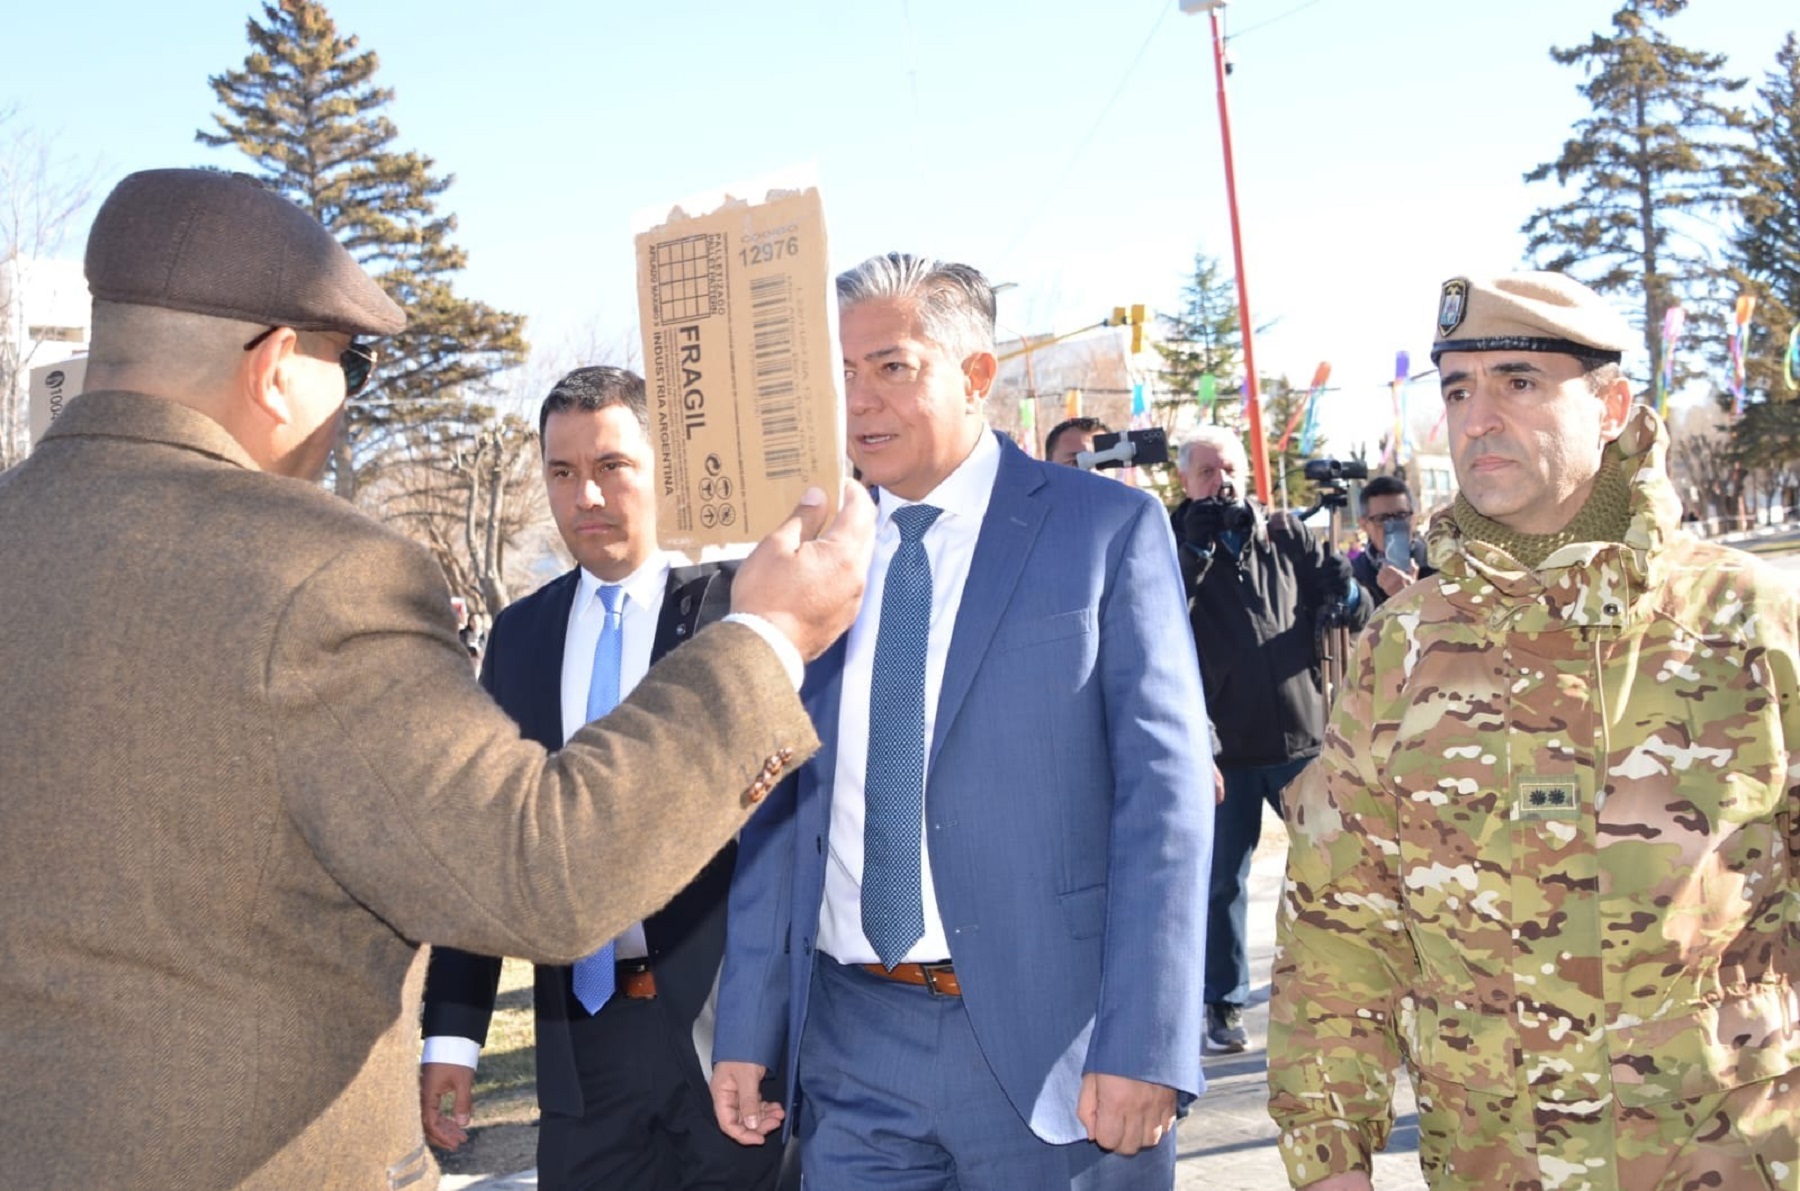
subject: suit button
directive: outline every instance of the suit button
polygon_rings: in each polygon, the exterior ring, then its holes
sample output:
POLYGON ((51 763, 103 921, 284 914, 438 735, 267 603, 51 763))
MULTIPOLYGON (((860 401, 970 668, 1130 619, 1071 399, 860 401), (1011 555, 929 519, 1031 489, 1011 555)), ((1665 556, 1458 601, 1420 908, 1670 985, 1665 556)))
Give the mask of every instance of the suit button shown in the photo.
POLYGON ((815 847, 818 854, 823 854, 823 836, 815 836, 815 847))
POLYGON ((803 952, 807 955, 811 955, 813 949, 810 939, 803 943, 803 952))

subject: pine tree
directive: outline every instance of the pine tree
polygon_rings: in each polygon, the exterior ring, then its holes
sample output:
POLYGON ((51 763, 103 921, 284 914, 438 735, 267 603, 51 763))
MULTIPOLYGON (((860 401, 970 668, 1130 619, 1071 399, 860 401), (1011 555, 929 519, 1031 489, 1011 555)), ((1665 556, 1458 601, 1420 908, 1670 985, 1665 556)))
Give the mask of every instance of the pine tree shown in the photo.
POLYGON ((250 158, 264 182, 313 213, 409 313, 407 330, 378 344, 381 360, 364 395, 349 405, 333 463, 332 485, 341 496, 356 502, 421 428, 448 417, 489 421, 480 408, 466 408, 467 399, 492 392, 494 376, 524 359, 523 318, 455 294, 454 276, 466 266, 466 253, 452 241, 457 219, 437 206, 454 177, 436 174, 430 157, 393 148, 398 132, 382 112, 395 93, 373 83, 379 62, 373 51, 359 51, 356 36, 340 36, 324 5, 314 0, 264 0, 261 17, 246 22, 251 50, 242 67, 208 79, 223 110, 214 114, 217 132, 196 131, 196 140, 209 146, 236 148, 250 158))
POLYGON ((1753 116, 1755 140, 1746 165, 1747 184, 1739 205, 1741 222, 1726 255, 1734 285, 1727 301, 1741 291, 1757 297, 1746 358, 1746 392, 1792 400, 1783 377, 1783 360, 1791 330, 1800 319, 1800 39, 1790 32, 1776 55, 1776 68, 1766 75, 1753 116))
POLYGON ((1721 77, 1726 58, 1674 45, 1655 23, 1683 11, 1688 0, 1627 0, 1613 15, 1611 33, 1596 33, 1587 44, 1550 50, 1557 64, 1580 66, 1590 77, 1579 89, 1592 106, 1558 156, 1525 174, 1528 183, 1550 179, 1577 192, 1570 200, 1538 211, 1522 226, 1537 267, 1576 273, 1601 292, 1627 294, 1639 303, 1652 378, 1662 367, 1661 327, 1668 307, 1712 288, 1703 246, 1709 240, 1708 221, 1729 207, 1742 185, 1744 112, 1719 100, 1745 87, 1746 80, 1721 77))
MULTIPOLYGON (((1154 346, 1164 362, 1159 375, 1172 403, 1179 406, 1195 400, 1202 376, 1214 376, 1221 397, 1241 365, 1241 340, 1234 282, 1217 259, 1197 250, 1192 275, 1181 291, 1182 305, 1179 314, 1158 314, 1167 331, 1154 346)), ((1220 422, 1220 402, 1215 401, 1207 419, 1220 422)))

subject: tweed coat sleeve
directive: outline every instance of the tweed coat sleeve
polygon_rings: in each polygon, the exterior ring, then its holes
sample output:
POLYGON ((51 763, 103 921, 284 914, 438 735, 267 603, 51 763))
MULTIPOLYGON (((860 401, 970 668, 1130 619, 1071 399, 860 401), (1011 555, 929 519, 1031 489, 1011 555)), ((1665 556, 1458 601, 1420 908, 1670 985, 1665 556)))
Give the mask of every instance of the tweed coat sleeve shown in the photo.
POLYGON ((406 938, 549 963, 570 963, 666 903, 736 833, 754 809, 750 795, 817 749, 817 736, 775 653, 748 628, 727 623, 711 627, 655 667, 612 715, 583 729, 557 754, 521 739, 517 725, 477 686, 455 634, 441 574, 428 554, 411 543, 385 536, 354 541, 297 585, 271 628, 266 674, 267 726, 285 808, 321 863, 347 891, 406 938))

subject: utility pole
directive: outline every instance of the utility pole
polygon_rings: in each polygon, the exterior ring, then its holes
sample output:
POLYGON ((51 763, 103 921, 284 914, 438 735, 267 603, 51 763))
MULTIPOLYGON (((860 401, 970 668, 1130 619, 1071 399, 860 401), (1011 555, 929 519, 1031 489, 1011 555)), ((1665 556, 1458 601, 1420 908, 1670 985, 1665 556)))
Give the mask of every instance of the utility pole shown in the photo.
POLYGON ((1258 376, 1254 358, 1253 329, 1240 222, 1226 86, 1227 68, 1219 13, 1227 0, 1180 0, 1180 10, 1186 14, 1205 13, 1209 16, 1217 87, 1217 99, 1238 298, 1238 310, 1246 373, 1244 387, 1245 410, 1249 428, 1251 462, 1257 498, 1265 505, 1269 504, 1271 495, 1267 449, 1263 434, 1258 376))

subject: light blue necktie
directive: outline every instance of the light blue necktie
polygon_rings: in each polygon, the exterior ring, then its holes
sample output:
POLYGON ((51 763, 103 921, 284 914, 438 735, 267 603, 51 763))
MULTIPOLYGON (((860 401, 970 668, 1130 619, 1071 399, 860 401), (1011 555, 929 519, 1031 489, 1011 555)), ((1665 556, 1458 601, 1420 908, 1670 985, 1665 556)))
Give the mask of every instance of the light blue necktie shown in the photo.
MULTIPOLYGON (((623 587, 616 585, 602 585, 597 591, 606 613, 596 645, 586 711, 588 722, 600 719, 615 708, 620 698, 623 636, 622 620, 623 587)), ((597 1014, 615 992, 615 945, 610 941, 596 952, 578 961, 574 966, 572 978, 574 995, 590 1014, 597 1014)))
POLYGON ((861 926, 883 964, 891 970, 924 934, 921 880, 921 859, 925 756, 925 675, 932 600, 932 581, 928 555, 921 539, 942 510, 925 504, 897 508, 892 515, 902 541, 887 565, 871 681, 869 737, 865 784, 866 808, 861 903, 861 926))

